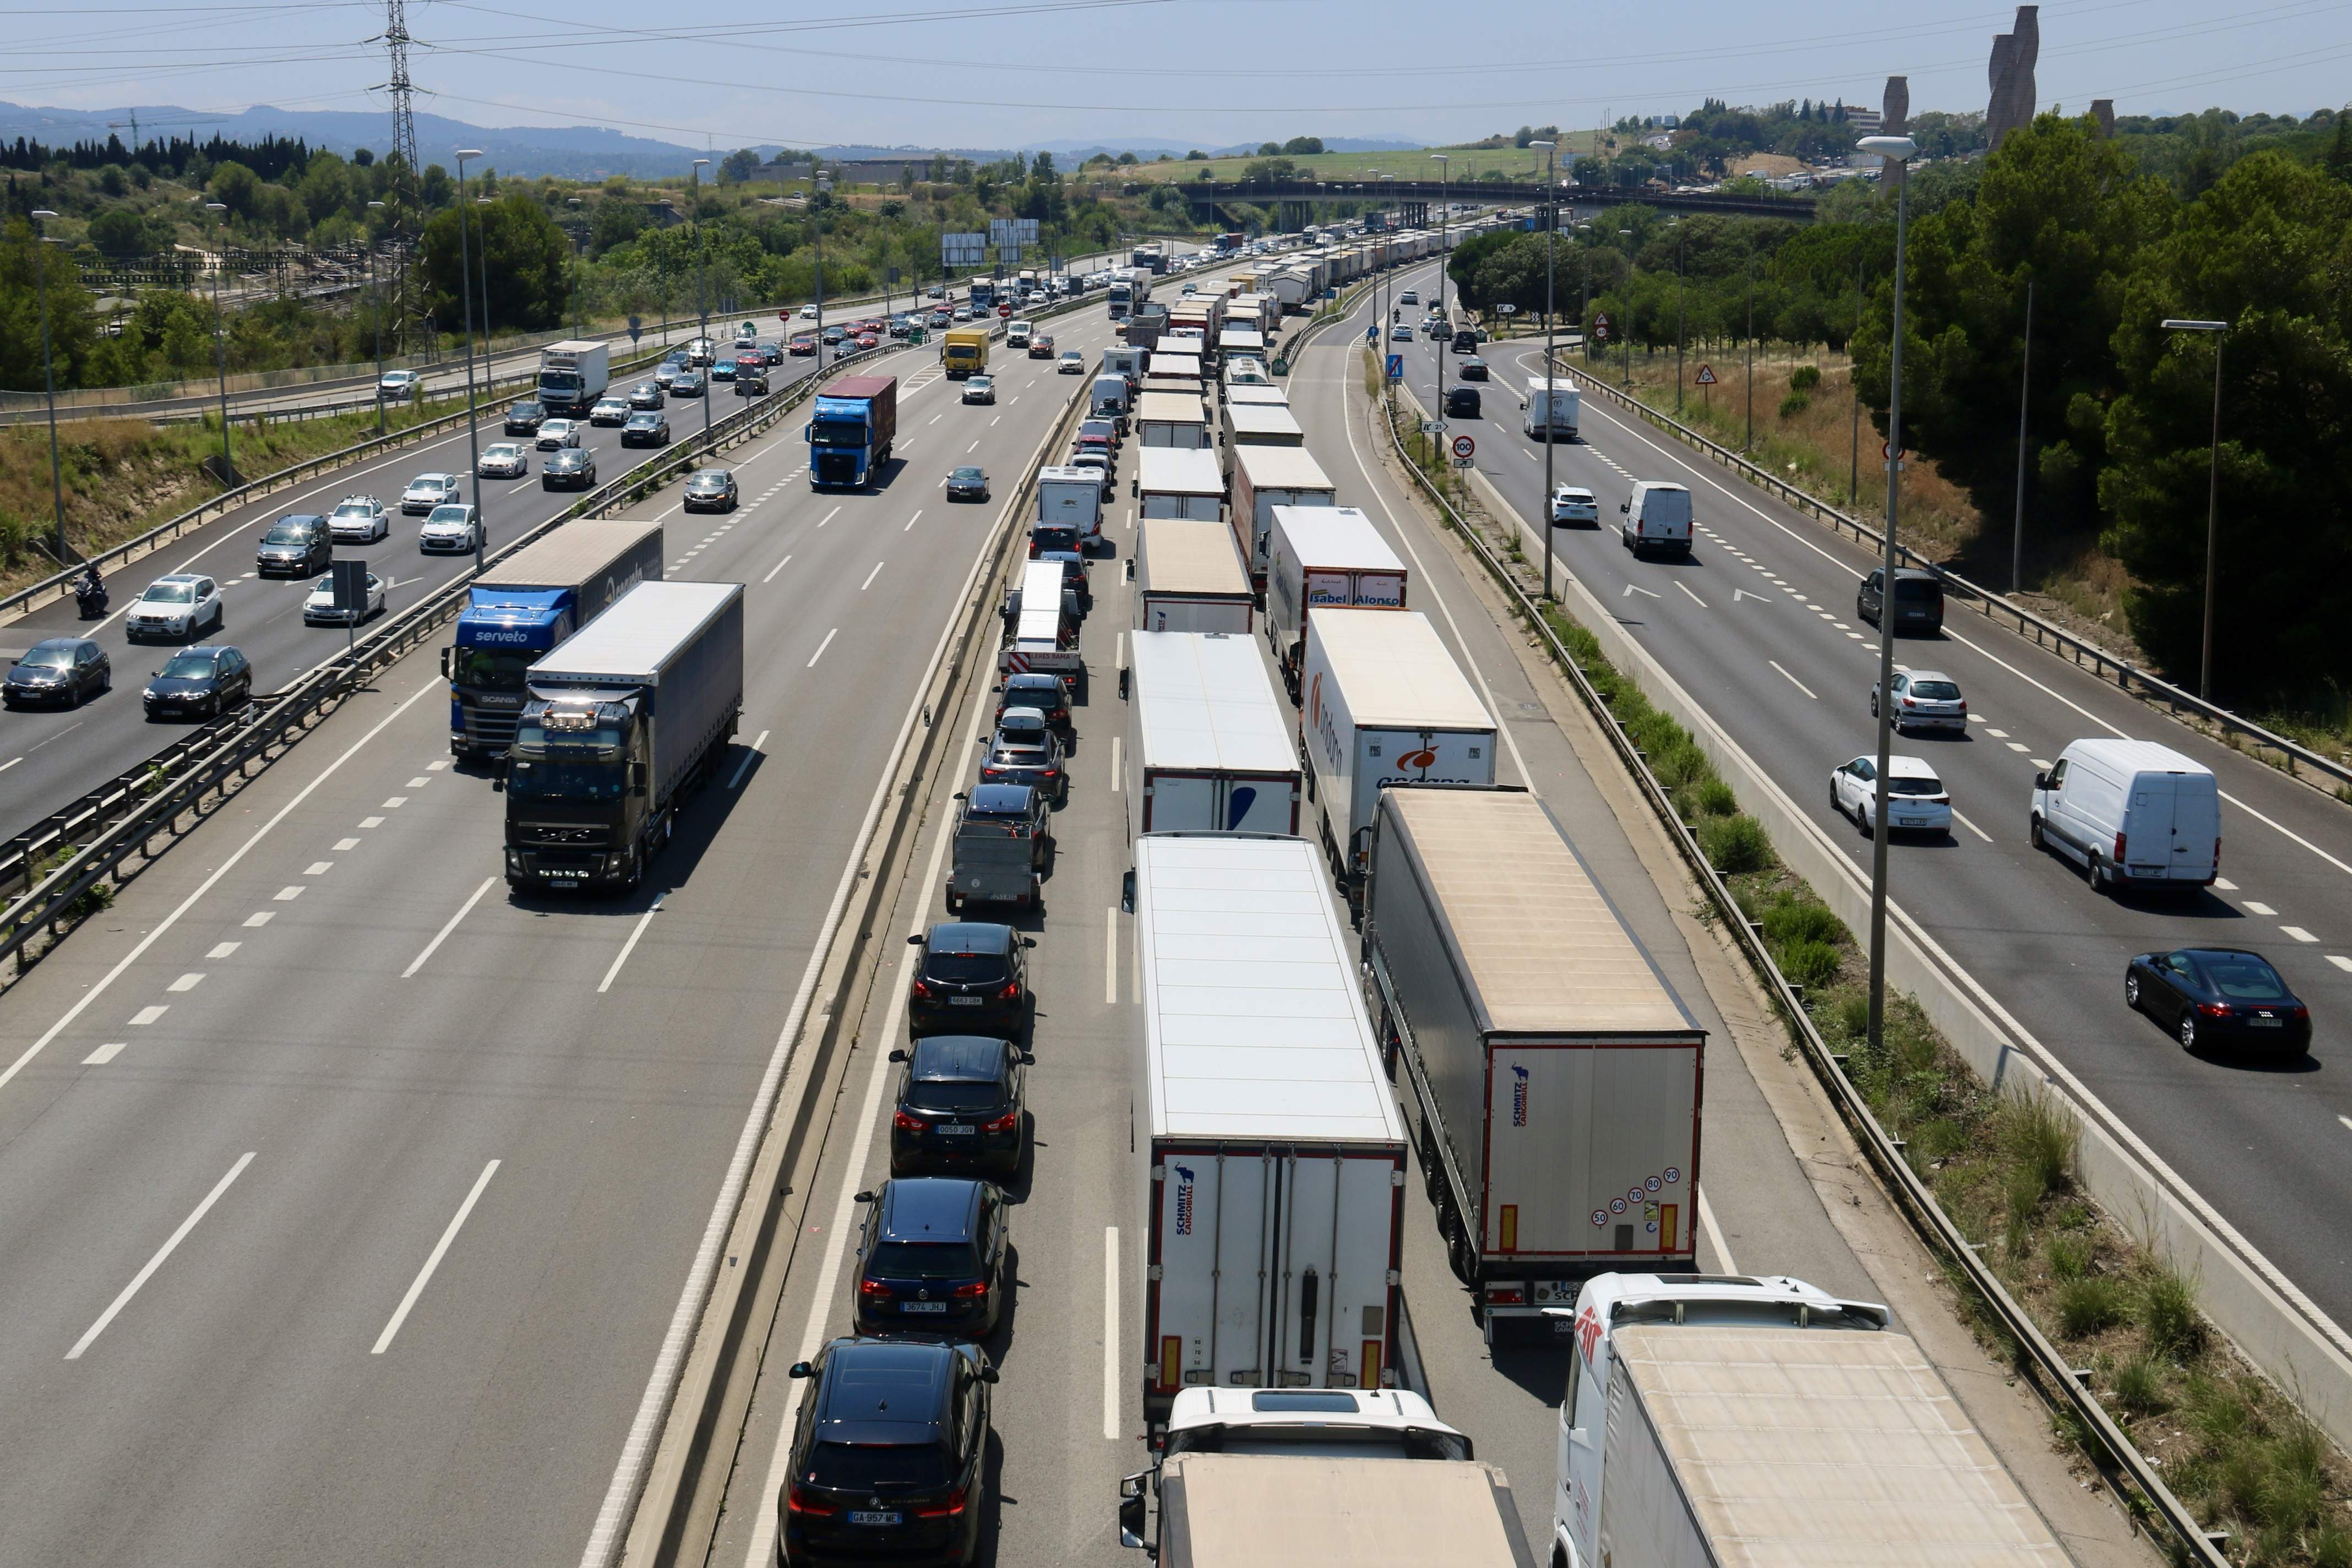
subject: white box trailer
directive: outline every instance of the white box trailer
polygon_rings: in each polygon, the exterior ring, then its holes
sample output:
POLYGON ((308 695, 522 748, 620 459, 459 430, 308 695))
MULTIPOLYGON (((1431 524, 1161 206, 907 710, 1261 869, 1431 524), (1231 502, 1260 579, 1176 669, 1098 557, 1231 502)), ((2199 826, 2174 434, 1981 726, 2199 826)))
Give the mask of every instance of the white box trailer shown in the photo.
POLYGON ((1151 350, 1144 366, 1146 374, 1184 377, 1199 381, 1202 376, 1201 345, 1197 340, 1184 339, 1171 344, 1163 344, 1151 350))
POLYGON ((1585 1278, 1614 1268, 1662 1272, 1696 1268, 1705 1036, 1542 803, 1525 791, 1394 787, 1380 795, 1368 860, 1363 946, 1383 1044, 1405 1092, 1402 1104, 1457 1271, 1473 1289, 1490 1342, 1498 1320, 1530 1319, 1573 1302, 1585 1278))
POLYGON ((1244 634, 1138 631, 1132 637, 1127 742, 1123 765, 1129 838, 1156 831, 1241 832, 1297 835, 1303 784, 1294 737, 1254 640, 1244 634))
POLYGON ((1250 446, 1304 447, 1304 430, 1288 406, 1226 401, 1221 415, 1221 435, 1225 444, 1235 450, 1250 446))
POLYGON ((1142 447, 1200 449, 1211 447, 1206 406, 1199 395, 1153 389, 1157 377, 1147 377, 1146 389, 1139 399, 1134 421, 1142 447))
POLYGON ((1134 1168, 1140 1211, 1143 1393, 1147 1419, 1158 1424, 1177 1391, 1193 1385, 1279 1388, 1396 1386, 1405 1138, 1356 984, 1354 945, 1308 843, 1295 837, 1152 833, 1136 839, 1133 908, 1143 1003, 1134 1079, 1139 1086, 1134 1168))
POLYGON ((1137 453, 1137 473, 1131 492, 1139 501, 1139 518, 1172 517, 1221 520, 1225 483, 1213 449, 1145 447, 1137 453))
POLYGON ((1402 610, 1407 605, 1408 578, 1406 567, 1360 508, 1276 505, 1268 536, 1266 641, 1295 698, 1307 624, 1318 609, 1360 607, 1402 610))
POLYGON ((1247 635, 1255 630, 1255 595, 1235 551, 1231 531, 1220 521, 1175 518, 1149 518, 1139 521, 1135 552, 1134 630, 1156 632, 1223 632, 1247 635))
POLYGON ((1229 384, 1223 391, 1224 402, 1233 405, 1278 407, 1287 410, 1291 407, 1286 391, 1277 385, 1255 384, 1229 384))
POLYGON ((1496 724, 1424 615, 1410 610, 1334 608, 1318 611, 1309 621, 1301 667, 1301 742, 1319 833, 1337 879, 1352 898, 1361 886, 1379 793, 1401 782, 1492 786, 1496 782, 1496 724))
POLYGON ((1269 542, 1275 507, 1330 507, 1336 504, 1336 488, 1309 451, 1302 447, 1245 445, 1232 449, 1233 527, 1236 542, 1250 572, 1254 587, 1263 593, 1267 584, 1269 542))

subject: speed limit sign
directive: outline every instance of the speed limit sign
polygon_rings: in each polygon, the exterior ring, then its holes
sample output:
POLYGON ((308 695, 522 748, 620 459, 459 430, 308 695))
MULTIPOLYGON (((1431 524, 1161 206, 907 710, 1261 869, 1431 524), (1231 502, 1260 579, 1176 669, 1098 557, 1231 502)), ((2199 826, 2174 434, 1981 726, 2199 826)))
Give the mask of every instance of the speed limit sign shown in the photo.
POLYGON ((1473 457, 1475 450, 1475 440, 1470 435, 1458 435, 1452 440, 1451 447, 1454 457, 1459 460, 1467 461, 1473 457))

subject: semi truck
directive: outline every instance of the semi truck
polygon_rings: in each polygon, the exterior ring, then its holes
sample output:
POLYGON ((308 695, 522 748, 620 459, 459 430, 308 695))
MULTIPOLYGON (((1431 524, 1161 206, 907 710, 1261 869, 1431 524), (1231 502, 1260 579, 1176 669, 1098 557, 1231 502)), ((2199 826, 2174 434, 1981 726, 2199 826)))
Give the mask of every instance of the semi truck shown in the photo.
POLYGON ((1142 1243, 1137 1250, 1145 1415, 1156 1428, 1184 1388, 1371 1389, 1397 1387, 1403 1187, 1408 1159, 1403 1131, 1354 978, 1355 952, 1308 843, 1293 837, 1150 833, 1136 839, 1132 901, 1143 997, 1132 1080, 1140 1086, 1132 1159, 1142 1243))
POLYGON ((1159 632, 1223 632, 1247 635, 1254 630, 1255 595, 1237 556, 1230 531, 1222 522, 1203 519, 1149 518, 1139 521, 1134 555, 1135 630, 1159 632))
POLYGON ((1566 1395, 1559 1410, 1551 1561, 1564 1568, 1643 1564, 1723 1565, 1769 1563, 1969 1564, 1974 1568, 2067 1568, 2065 1551, 1914 1341, 1890 1328, 1885 1306, 1836 1299, 1806 1281, 1783 1276, 1685 1278, 1610 1272, 1588 1280, 1572 1306, 1550 1310, 1572 1333, 1566 1395))
POLYGON ((1138 518, 1179 517, 1215 521, 1221 519, 1225 484, 1213 449, 1145 446, 1138 450, 1133 492, 1139 502, 1138 518))
POLYGON ((1268 551, 1275 510, 1277 506, 1328 508, 1335 504, 1336 488, 1311 453, 1303 447, 1244 446, 1232 451, 1233 531, 1255 588, 1262 592, 1267 587, 1268 551))
POLYGON ((941 362, 946 375, 951 379, 962 379, 984 370, 988 363, 990 343, 989 329, 982 326, 962 326, 948 328, 942 339, 941 362))
POLYGON ((1706 1036, 1541 802, 1523 790, 1393 787, 1380 795, 1370 840, 1362 949, 1372 1007, 1454 1272, 1469 1286, 1490 1344, 1503 1322, 1540 1325, 1545 1310, 1570 1306, 1591 1274, 1630 1268, 1654 1273, 1695 1269, 1706 1036))
POLYGON ((1529 377, 1521 406, 1524 410, 1523 433, 1531 437, 1540 437, 1548 441, 1573 441, 1578 436, 1580 396, 1575 383, 1561 377, 1529 377))
POLYGON ((607 392, 610 377, 610 346, 603 342, 567 339, 543 347, 538 379, 537 397, 549 416, 586 419, 594 402, 607 392))
POLYGON ((527 703, 499 784, 505 795, 505 876, 517 890, 627 889, 638 885, 651 858, 670 839, 679 807, 719 763, 737 728, 743 694, 743 585, 736 583, 642 583, 530 668, 527 703))
POLYGON ((656 521, 576 521, 562 525, 545 538, 486 568, 473 582, 455 626, 453 645, 442 651, 442 673, 450 683, 450 749, 454 758, 482 759, 505 754, 527 700, 526 674, 534 662, 641 582, 660 582, 664 568, 663 530, 656 521))
POLYGON ((1137 631, 1132 637, 1124 787, 1129 839, 1155 831, 1297 833, 1302 782, 1297 752, 1276 693, 1247 634, 1137 631))
POLYGON ((1405 782, 1491 786, 1496 781, 1496 724, 1423 615, 1411 610, 1332 608, 1311 616, 1302 659, 1301 747, 1320 837, 1336 879, 1353 901, 1367 868, 1374 807, 1382 788, 1405 782))
POLYGON ((875 482, 881 468, 889 461, 896 431, 898 380, 894 375, 842 376, 818 391, 806 433, 810 449, 809 476, 812 489, 864 488, 875 482))
POLYGON ((1129 320, 1139 303, 1150 299, 1151 290, 1151 275, 1147 271, 1130 268, 1114 273, 1108 290, 1108 319, 1114 322, 1129 320))
POLYGON ((1318 610, 1355 607, 1402 610, 1407 604, 1408 574, 1403 563, 1363 511, 1354 507, 1276 505, 1269 536, 1265 630, 1267 643, 1296 700, 1307 625, 1318 610))
POLYGON ((1200 450, 1211 447, 1206 410, 1201 396, 1147 389, 1139 398, 1134 422, 1142 448, 1169 448, 1200 450))

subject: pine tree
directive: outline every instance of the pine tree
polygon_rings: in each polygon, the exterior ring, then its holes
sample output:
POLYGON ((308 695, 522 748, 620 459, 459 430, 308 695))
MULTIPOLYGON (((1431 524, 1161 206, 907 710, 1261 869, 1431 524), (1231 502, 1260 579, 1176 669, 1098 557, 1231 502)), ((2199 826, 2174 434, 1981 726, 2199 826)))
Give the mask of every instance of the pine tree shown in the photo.
POLYGON ((2322 160, 2323 167, 2337 181, 2352 184, 2352 112, 2339 112, 2336 118, 2335 136, 2322 160))

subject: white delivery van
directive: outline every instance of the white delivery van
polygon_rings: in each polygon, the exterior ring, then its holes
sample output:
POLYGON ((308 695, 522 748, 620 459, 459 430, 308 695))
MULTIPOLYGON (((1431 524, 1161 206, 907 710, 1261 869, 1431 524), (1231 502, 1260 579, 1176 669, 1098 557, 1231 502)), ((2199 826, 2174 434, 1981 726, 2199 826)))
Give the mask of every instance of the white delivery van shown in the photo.
POLYGON ((2218 878, 2221 838, 2217 779, 2205 766, 2155 742, 2087 738, 2068 743, 2050 769, 2037 775, 2030 801, 2030 837, 2035 847, 2052 849, 2084 867, 2095 888, 2110 892, 2119 888, 2161 889, 2192 894, 2218 878))
POLYGON ((1224 481, 1215 451, 1206 448, 1160 447, 1145 447, 1137 453, 1137 472, 1131 492, 1139 502, 1139 518, 1173 517, 1222 520, 1224 481))
POLYGON ((1220 521, 1177 518, 1149 518, 1139 521, 1134 555, 1134 629, 1153 632, 1224 632, 1246 635, 1255 629, 1255 595, 1236 553, 1231 531, 1220 521))
POLYGON ((1102 479, 1094 468, 1071 466, 1046 466, 1038 470, 1034 522, 1074 529, 1080 551, 1097 546, 1102 543, 1102 479))
POLYGON ((1126 434, 1132 405, 1132 390, 1125 377, 1107 373, 1096 378, 1091 387, 1089 411, 1092 416, 1113 418, 1121 436, 1126 434))
POLYGON ((1403 609, 1407 599, 1406 567, 1361 510, 1350 507, 1280 505, 1273 508, 1274 522, 1269 534, 1265 633, 1269 647, 1295 699, 1307 627, 1313 615, 1320 609, 1352 607, 1403 609))
POLYGON ((1159 831, 1245 832, 1296 836, 1304 783, 1286 712, 1253 640, 1245 635, 1143 631, 1132 636, 1129 718, 1123 769, 1129 838, 1159 831))
POLYGON ((1028 320, 1013 319, 1007 323, 1005 342, 1008 348, 1024 348, 1027 347, 1034 331, 1033 323, 1028 320))
POLYGON ((1154 389, 1150 383, 1139 400, 1134 422, 1143 448, 1203 449, 1210 446, 1206 410, 1200 396, 1154 389))
POLYGON ((1244 445, 1232 449, 1233 531, 1255 586, 1262 592, 1266 584, 1270 532, 1276 506, 1329 507, 1335 504, 1336 488, 1311 453, 1302 447, 1244 445))
POLYGON ((1635 480, 1631 497, 1620 505, 1624 520, 1621 526, 1621 542, 1638 556, 1648 550, 1689 556, 1692 550, 1692 503, 1689 489, 1681 484, 1663 481, 1635 480))
POLYGON ((1578 434, 1580 403, 1580 395, 1576 384, 1565 378, 1529 377, 1521 406, 1524 410, 1523 433, 1533 438, 1574 441, 1578 434))

